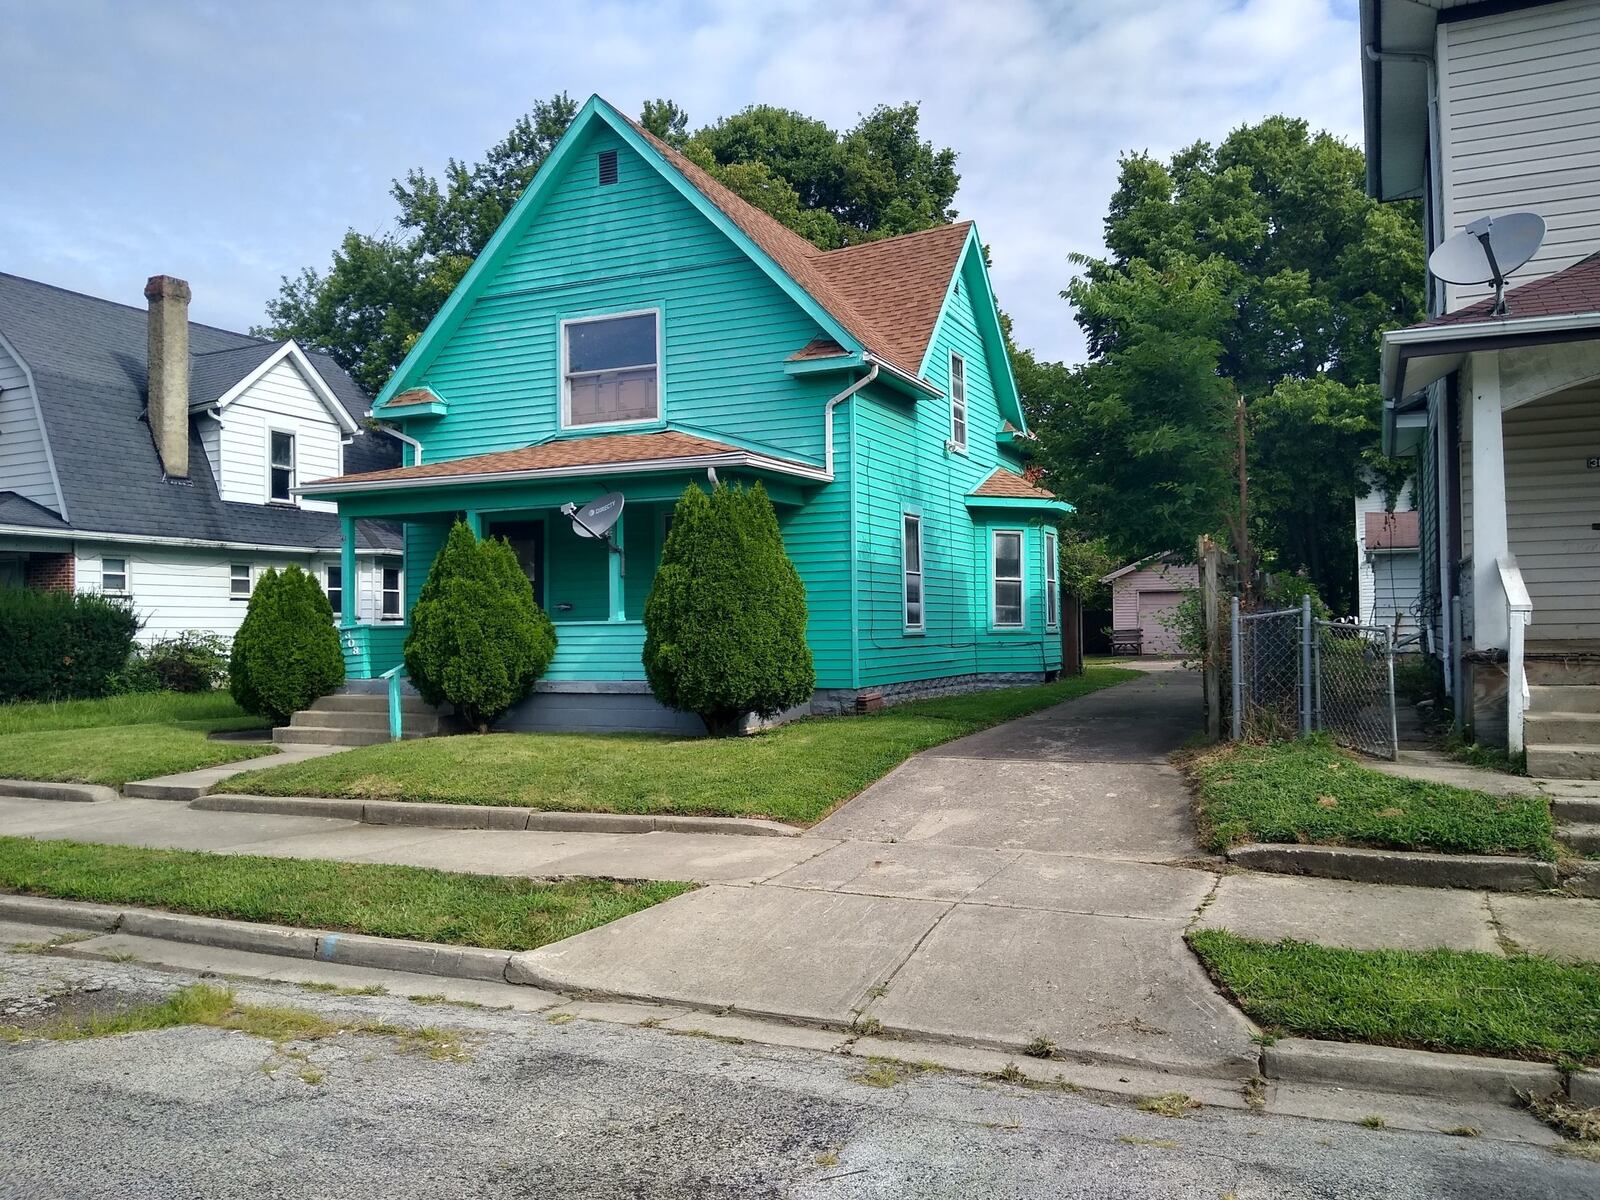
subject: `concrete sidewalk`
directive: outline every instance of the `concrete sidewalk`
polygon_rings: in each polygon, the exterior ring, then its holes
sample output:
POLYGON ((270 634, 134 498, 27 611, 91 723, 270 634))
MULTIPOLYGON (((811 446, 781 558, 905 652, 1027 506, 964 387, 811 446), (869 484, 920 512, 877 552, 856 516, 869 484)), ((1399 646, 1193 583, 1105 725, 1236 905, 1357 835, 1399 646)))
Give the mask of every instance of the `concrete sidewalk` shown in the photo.
POLYGON ((708 887, 514 960, 511 974, 523 981, 572 993, 622 997, 1017 1050, 1040 1038, 1081 1060, 1150 1066, 1191 1076, 1238 1079, 1254 1071, 1253 1028, 1216 991, 1182 941, 1193 923, 1268 939, 1288 936, 1353 947, 1458 948, 1502 954, 1513 947, 1565 957, 1595 957, 1600 943, 1600 902, 1368 885, 1223 871, 1195 845, 1187 788, 1165 757, 1194 731, 1199 715, 1198 682, 1187 672, 1160 668, 1142 678, 939 748, 904 764, 801 838, 759 838, 677 833, 617 834, 464 830, 368 825, 337 819, 197 811, 170 802, 126 800, 87 805, 0 797, 0 834, 308 858, 408 864, 468 872, 534 876, 574 875, 693 880, 708 887))

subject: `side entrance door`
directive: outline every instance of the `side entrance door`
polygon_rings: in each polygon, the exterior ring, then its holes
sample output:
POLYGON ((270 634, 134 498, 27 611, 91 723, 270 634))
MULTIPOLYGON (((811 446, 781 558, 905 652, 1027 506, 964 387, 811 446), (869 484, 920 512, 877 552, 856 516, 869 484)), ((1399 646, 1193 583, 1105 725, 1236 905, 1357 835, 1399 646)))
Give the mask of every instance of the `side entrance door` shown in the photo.
POLYGON ((531 583, 536 601, 542 610, 546 608, 545 584, 545 525, 543 520, 503 521, 489 523, 486 532, 488 536, 504 538, 517 555, 520 565, 531 583))

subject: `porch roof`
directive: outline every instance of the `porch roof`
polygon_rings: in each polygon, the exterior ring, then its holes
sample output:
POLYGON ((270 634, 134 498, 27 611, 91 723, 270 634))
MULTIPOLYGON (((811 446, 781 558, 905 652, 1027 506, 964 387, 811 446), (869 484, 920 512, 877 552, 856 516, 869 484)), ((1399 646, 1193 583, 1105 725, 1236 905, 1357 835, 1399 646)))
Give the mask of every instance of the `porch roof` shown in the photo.
POLYGON ((722 467, 761 470, 818 482, 827 481, 827 473, 817 467, 676 430, 631 434, 607 434, 559 439, 521 448, 426 464, 338 476, 302 485, 300 494, 311 497, 384 489, 579 477, 597 473, 658 472, 722 467))

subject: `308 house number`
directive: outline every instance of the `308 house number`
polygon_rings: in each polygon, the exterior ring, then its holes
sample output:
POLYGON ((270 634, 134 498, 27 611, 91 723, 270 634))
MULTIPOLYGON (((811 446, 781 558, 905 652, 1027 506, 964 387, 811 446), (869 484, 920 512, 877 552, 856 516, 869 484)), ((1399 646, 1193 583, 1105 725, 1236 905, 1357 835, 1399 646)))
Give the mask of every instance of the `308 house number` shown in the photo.
POLYGON ((1600 456, 1592 456, 1587 459, 1587 469, 1593 470, 1600 469, 1600 456))

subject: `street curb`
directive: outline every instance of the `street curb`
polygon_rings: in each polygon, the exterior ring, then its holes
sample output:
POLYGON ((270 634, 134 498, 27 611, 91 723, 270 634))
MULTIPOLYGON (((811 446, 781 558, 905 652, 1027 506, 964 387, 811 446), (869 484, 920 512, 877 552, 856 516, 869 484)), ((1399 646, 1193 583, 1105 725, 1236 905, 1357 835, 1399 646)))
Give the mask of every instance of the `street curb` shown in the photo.
POLYGON ((0 894, 0 917, 24 923, 34 923, 108 932, 116 929, 124 913, 120 908, 84 902, 41 897, 7 894, 0 894))
POLYGON ((1518 1091, 1544 1096, 1564 1090, 1562 1071, 1549 1064, 1477 1056, 1285 1037, 1263 1048, 1261 1073, 1271 1081, 1445 1097, 1461 1100, 1516 1105, 1518 1091))
POLYGON ((124 910, 117 933, 289 957, 310 958, 315 955, 319 936, 317 932, 295 928, 138 909, 124 910))
POLYGON ((342 933, 322 933, 316 937, 315 957, 320 961, 414 973, 478 980, 506 981, 506 966, 514 952, 342 933))
POLYGON ((565 812, 513 807, 307 797, 279 797, 215 792, 192 801, 190 807, 198 810, 339 818, 377 825, 400 825, 439 828, 627 834, 665 832, 774 837, 799 837, 803 830, 778 822, 752 818, 565 812))
POLYGON ((1568 1095, 1575 1105, 1588 1108, 1600 1108, 1600 1071, 1590 1070, 1578 1070, 1571 1073, 1568 1078, 1568 1095))
POLYGON ((1380 884, 1515 892, 1549 890, 1560 885, 1557 869, 1554 863, 1512 856, 1464 855, 1293 844, 1246 844, 1227 851, 1228 861, 1250 869, 1281 874, 1304 875, 1380 884))
POLYGON ((0 796, 62 801, 95 803, 118 800, 118 794, 114 788, 101 785, 66 783, 5 779, 0 779, 0 796))

